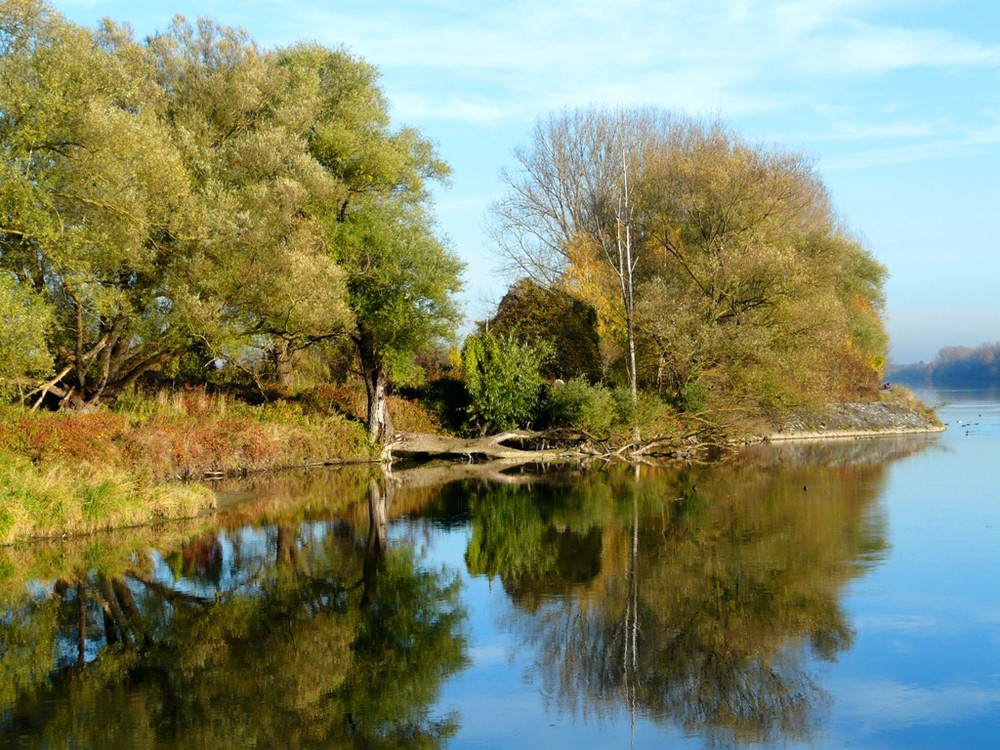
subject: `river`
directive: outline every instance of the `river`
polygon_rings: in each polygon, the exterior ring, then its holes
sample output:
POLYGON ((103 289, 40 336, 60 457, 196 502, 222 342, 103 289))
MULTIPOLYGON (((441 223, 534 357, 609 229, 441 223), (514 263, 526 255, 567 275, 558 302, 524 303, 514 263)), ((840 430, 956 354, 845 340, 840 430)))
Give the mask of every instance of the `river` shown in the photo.
POLYGON ((74 541, 0 549, 0 748, 534 748, 711 747, 992 748, 1000 746, 1000 496, 1000 401, 980 394, 930 394, 949 430, 944 434, 757 447, 723 465, 601 470, 525 470, 489 477, 474 466, 442 486, 437 469, 398 470, 390 480, 365 468, 326 470, 219 486, 226 505, 213 518, 74 541))

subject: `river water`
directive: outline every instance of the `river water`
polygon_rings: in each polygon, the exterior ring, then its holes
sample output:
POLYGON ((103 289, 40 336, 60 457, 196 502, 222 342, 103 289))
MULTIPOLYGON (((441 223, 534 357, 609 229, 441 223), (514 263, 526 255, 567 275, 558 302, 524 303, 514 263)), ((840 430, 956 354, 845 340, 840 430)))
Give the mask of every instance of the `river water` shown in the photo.
POLYGON ((398 470, 388 479, 363 467, 272 477, 220 488, 226 506, 213 518, 67 543, 0 549, 0 747, 33 748, 534 748, 711 747, 992 748, 1000 746, 1000 470, 1000 402, 980 394, 931 394, 949 428, 946 434, 759 447, 724 465, 602 470, 524 470, 493 476, 471 465, 442 485, 443 471, 429 468, 398 470))

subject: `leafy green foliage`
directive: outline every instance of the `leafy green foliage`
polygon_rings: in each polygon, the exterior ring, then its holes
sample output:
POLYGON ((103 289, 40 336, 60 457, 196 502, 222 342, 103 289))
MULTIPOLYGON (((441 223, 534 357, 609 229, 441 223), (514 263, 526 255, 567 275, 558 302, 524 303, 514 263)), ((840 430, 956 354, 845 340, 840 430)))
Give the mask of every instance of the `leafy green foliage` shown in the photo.
POLYGON ((522 343, 510 337, 500 337, 487 334, 476 334, 467 338, 462 351, 462 363, 466 388, 470 396, 468 411, 470 426, 481 434, 528 425, 536 416, 543 385, 540 373, 541 367, 551 355, 551 350, 543 344, 522 343))
POLYGON ((51 311, 42 296, 16 284, 10 276, 0 275, 0 400, 6 400, 20 392, 24 392, 31 378, 48 376, 52 368, 52 358, 47 346, 46 338, 52 325, 51 311))
POLYGON ((343 188, 336 200, 326 201, 320 209, 332 256, 345 278, 348 305, 353 318, 352 336, 368 399, 369 438, 378 444, 392 431, 386 404, 388 380, 405 383, 419 379, 420 373, 414 362, 417 351, 451 335, 460 317, 453 296, 459 290, 462 265, 435 234, 427 188, 428 180, 446 180, 449 170, 428 142, 411 129, 391 130, 387 103, 377 85, 377 72, 373 67, 345 54, 303 44, 282 53, 282 63, 295 73, 309 99, 317 102, 318 112, 306 140, 311 158, 343 188))
POLYGON ((170 239, 187 231, 189 189, 181 162, 154 104, 153 70, 134 42, 112 26, 94 34, 66 23, 41 3, 6 3, 0 23, 11 32, 0 59, 0 139, 5 144, 0 186, 0 210, 5 217, 0 235, 0 264, 23 286, 45 296, 56 317, 52 352, 67 384, 54 390, 65 397, 72 391, 87 399, 114 379, 126 381, 159 362, 185 338, 168 292, 189 256, 170 239))
POLYGON ((606 436, 618 419, 617 406, 613 392, 602 385, 592 385, 582 378, 574 378, 561 385, 553 385, 548 392, 546 408, 548 418, 554 426, 579 428, 595 436, 606 436))
POLYGON ((351 213, 345 220, 331 225, 330 230, 337 260, 347 273, 347 288, 359 338, 370 337, 377 348, 380 361, 397 383, 411 382, 420 374, 414 368, 414 356, 421 348, 438 339, 450 336, 460 316, 453 295, 458 291, 462 263, 431 233, 429 217, 420 207, 400 201, 385 199, 369 203, 366 198, 364 208, 351 213))
POLYGON ((451 331, 458 316, 453 300, 462 266, 434 235, 425 183, 446 178, 449 169, 415 130, 389 128, 388 107, 374 67, 345 52, 307 44, 274 51, 262 50, 244 33, 202 18, 194 26, 178 16, 167 30, 139 42, 128 28, 106 22, 95 31, 72 25, 41 0, 5 0, 0 9, 0 270, 18 289, 0 288, 0 327, 15 323, 11 306, 42 311, 0 380, 46 374, 50 360, 58 374, 45 391, 72 407, 112 403, 147 371, 161 369, 175 375, 220 362, 257 374, 268 361, 282 387, 294 384, 294 369, 325 342, 354 333, 369 369, 405 380, 413 376, 414 350, 451 331), (47 310, 53 311, 45 347, 39 347, 47 310))

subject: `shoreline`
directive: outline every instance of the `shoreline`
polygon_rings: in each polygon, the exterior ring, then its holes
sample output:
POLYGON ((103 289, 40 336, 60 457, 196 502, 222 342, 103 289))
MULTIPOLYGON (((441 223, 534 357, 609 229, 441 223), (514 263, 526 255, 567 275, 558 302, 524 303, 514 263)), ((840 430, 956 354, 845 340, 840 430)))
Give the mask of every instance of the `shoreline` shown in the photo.
POLYGON ((759 437, 763 442, 784 442, 796 440, 832 440, 857 439, 924 434, 940 434, 947 430, 934 413, 907 392, 886 391, 881 400, 866 402, 845 402, 835 403, 816 413, 800 415, 778 426, 773 431, 759 437))
POLYGON ((876 439, 880 437, 890 437, 914 435, 928 435, 941 434, 947 430, 947 426, 930 424, 925 427, 855 430, 842 430, 778 432, 762 436, 759 442, 778 442, 865 439, 876 439))

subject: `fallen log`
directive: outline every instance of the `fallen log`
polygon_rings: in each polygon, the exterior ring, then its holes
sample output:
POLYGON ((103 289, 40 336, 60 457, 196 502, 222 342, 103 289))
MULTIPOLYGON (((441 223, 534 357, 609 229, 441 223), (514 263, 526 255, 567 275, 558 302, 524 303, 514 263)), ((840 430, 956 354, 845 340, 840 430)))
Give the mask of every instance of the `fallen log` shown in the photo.
POLYGON ((526 449, 505 445, 506 441, 543 442, 546 434, 523 430, 515 430, 479 438, 462 438, 421 433, 396 433, 383 452, 383 458, 391 461, 394 455, 463 458, 469 462, 486 459, 497 461, 530 462, 553 462, 572 460, 579 453, 561 448, 526 449))
POLYGON ((611 446, 583 432, 562 430, 543 432, 513 430, 494 435, 477 438, 466 438, 418 433, 397 433, 383 451, 383 461, 391 462, 396 457, 415 457, 453 459, 461 459, 469 463, 483 461, 516 463, 603 462, 625 461, 631 463, 646 463, 669 459, 692 460, 699 447, 699 442, 678 436, 668 437, 659 436, 643 442, 611 446), (518 447, 517 443, 539 447, 518 447))

